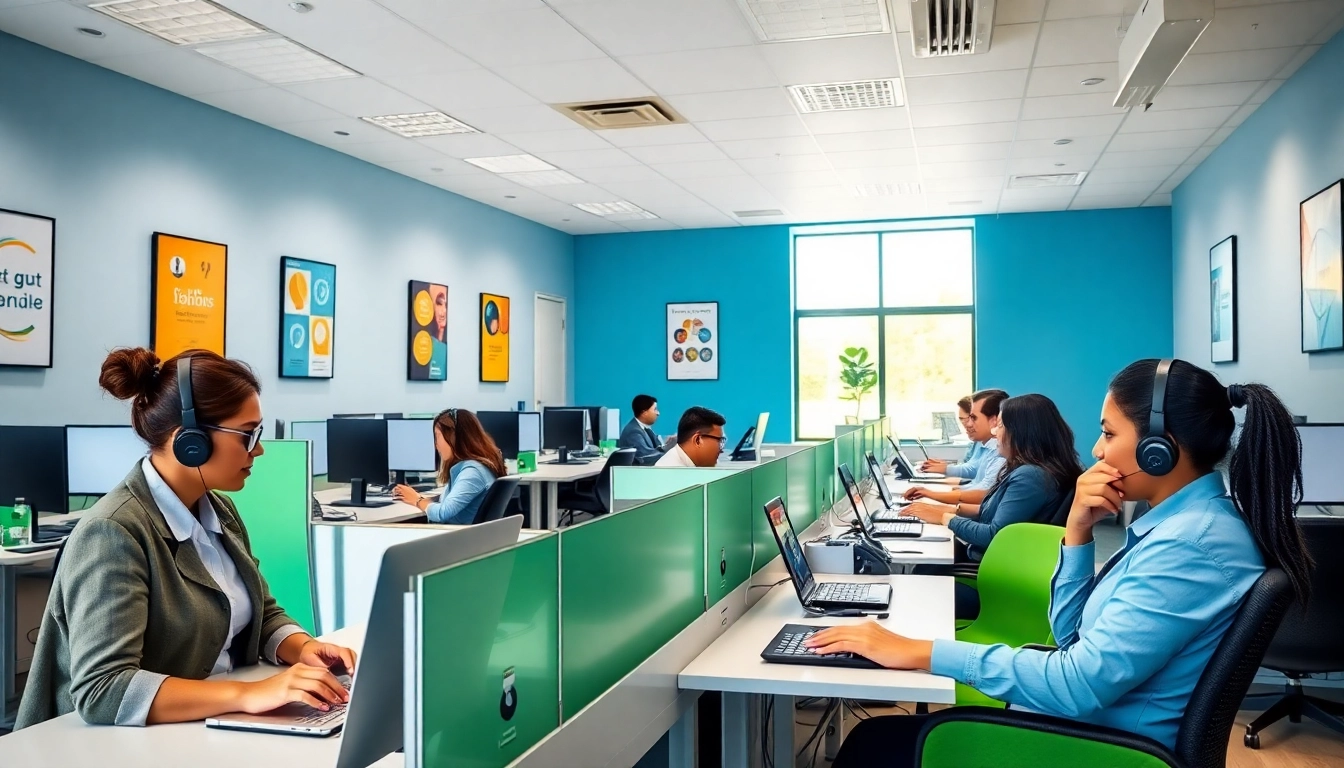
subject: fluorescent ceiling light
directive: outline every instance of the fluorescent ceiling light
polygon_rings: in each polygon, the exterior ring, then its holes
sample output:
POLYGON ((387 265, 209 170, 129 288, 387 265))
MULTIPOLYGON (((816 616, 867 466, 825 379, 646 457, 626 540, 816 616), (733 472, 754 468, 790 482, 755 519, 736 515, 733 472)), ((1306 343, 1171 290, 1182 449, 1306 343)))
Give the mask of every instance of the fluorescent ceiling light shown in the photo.
MULTIPOLYGON (((606 217, 621 215, 648 213, 638 206, 626 201, 618 201, 614 202, 586 203, 573 203, 574 207, 591 214, 606 217)), ((645 218, 653 217, 651 214, 645 218)))
POLYGON ((1087 172, 1042 174, 1030 175, 1015 175, 1010 177, 1008 188, 1013 189, 1025 189, 1051 187, 1060 187, 1077 186, 1081 184, 1087 176, 1087 172))
POLYGON ((891 29, 886 0, 736 0, 755 34, 763 41, 801 40, 869 34, 889 33, 891 29))
POLYGON ((890 196, 904 196, 921 194, 921 187, 920 183, 904 182, 898 183, 874 183, 851 185, 850 190, 854 196, 863 197, 890 196))
POLYGON ((111 2, 92 3, 90 8, 176 45, 188 45, 232 40, 265 34, 268 30, 207 0, 115 0, 111 2))
POLYGON ((505 178, 527 187, 535 187, 585 183, 583 180, 563 170, 552 170, 548 171, 537 171, 518 173, 500 174, 505 178))
POLYGON ((893 79, 879 79, 789 86, 789 91, 801 112, 812 113, 895 107, 904 106, 900 85, 893 79))
POLYGON ((239 41, 195 48, 198 53, 272 84, 285 84, 330 79, 360 77, 359 73, 290 40, 280 37, 268 37, 263 39, 239 41))
POLYGON ((516 155, 470 158, 465 159, 466 162, 491 172, 501 174, 521 173, 536 171, 550 171, 557 170, 556 167, 532 155, 522 154, 516 155))
POLYGON ((474 134, 480 131, 444 113, 435 111, 431 112, 365 117, 362 120, 407 138, 417 138, 453 134, 474 134))

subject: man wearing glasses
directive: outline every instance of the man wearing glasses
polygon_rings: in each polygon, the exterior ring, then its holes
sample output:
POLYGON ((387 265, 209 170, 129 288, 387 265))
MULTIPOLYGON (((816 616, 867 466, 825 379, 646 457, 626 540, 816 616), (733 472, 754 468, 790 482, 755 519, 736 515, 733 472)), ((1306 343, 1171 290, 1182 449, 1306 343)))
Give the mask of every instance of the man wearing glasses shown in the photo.
POLYGON ((726 421, 720 414, 706 408, 695 406, 685 411, 678 424, 677 443, 656 462, 655 467, 715 467, 726 439, 723 429, 726 421))
POLYGON ((946 483, 956 486, 956 490, 940 491, 919 487, 912 488, 905 493, 905 498, 912 500, 921 498, 952 504, 978 504, 996 484, 1005 461, 998 451, 998 443, 992 432, 998 426, 1000 405, 1009 397, 1004 390, 988 389, 977 392, 969 398, 969 408, 965 408, 966 399, 958 403, 963 425, 972 444, 967 456, 961 463, 952 464, 935 460, 924 462, 921 466, 922 471, 941 472, 946 475, 946 483))

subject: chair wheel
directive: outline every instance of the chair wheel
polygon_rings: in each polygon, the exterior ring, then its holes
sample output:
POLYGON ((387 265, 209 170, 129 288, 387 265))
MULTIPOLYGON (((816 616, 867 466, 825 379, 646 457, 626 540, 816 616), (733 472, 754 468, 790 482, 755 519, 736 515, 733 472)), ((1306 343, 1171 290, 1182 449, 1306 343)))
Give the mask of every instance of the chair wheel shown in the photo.
POLYGON ((1258 733, 1246 733, 1244 736, 1244 744, 1247 748, 1254 749, 1260 749, 1261 745, 1260 737, 1258 733))

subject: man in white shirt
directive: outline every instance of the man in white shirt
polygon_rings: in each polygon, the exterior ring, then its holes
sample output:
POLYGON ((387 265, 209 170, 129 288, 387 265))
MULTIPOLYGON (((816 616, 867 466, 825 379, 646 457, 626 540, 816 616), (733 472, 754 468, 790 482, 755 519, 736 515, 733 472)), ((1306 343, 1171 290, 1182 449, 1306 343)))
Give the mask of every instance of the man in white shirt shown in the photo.
POLYGON ((696 406, 687 410, 679 420, 677 435, 677 444, 666 452, 656 463, 655 467, 715 467, 726 437, 723 430, 726 421, 721 415, 709 409, 696 406))

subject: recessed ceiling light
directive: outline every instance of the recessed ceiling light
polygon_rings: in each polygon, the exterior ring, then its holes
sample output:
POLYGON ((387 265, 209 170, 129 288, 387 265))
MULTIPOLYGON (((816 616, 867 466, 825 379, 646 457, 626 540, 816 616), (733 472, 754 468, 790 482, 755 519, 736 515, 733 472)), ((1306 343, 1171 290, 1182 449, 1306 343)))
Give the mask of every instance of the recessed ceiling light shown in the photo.
POLYGON ((481 131, 441 112, 425 112, 382 116, 362 117, 362 120, 407 138, 415 138, 454 134, 475 134, 481 131))
POLYGON ((292 2, 288 4, 290 9, 298 13, 304 14, 314 10, 314 6, 306 2, 292 2))
POLYGON ((1072 143, 1074 140, 1066 138, 1062 138, 1054 141, 1054 145, 1061 146, 1067 145, 1072 143))
POLYGON ((1015 175, 1010 177, 1008 188, 1013 189, 1021 189, 1051 187, 1074 186, 1080 185, 1087 176, 1087 172, 1041 174, 1029 175, 1015 175))
POLYGON ((359 77, 359 73, 286 38, 271 37, 257 40, 243 40, 195 48, 198 53, 270 83, 285 84, 322 80, 359 77))
POLYGON ((105 37, 105 33, 97 29, 86 27, 81 27, 76 30, 84 35, 96 38, 101 38, 105 37))
POLYGON ((643 218, 657 218, 640 207, 626 201, 618 201, 614 202, 586 203, 573 203, 574 207, 589 213, 600 216, 607 217, 622 215, 628 215, 649 214, 643 218))
POLYGON ((338 131, 334 131, 334 134, 340 136, 349 136, 350 134, 349 132, 341 130, 336 130, 338 131))
POLYGON ((891 29, 886 0, 811 0, 799 2, 782 2, 778 0, 736 0, 755 34, 763 41, 801 40, 858 35, 889 33, 891 29))
POLYGON ((505 199, 515 199, 518 197, 515 195, 504 195, 505 199))
POLYGON ((1105 78, 1094 77, 1090 78, 1086 78, 1079 83, 1084 86, 1093 86, 1098 85, 1105 82, 1105 78))
POLYGON ((757 209, 753 210, 733 211, 733 215, 739 218, 755 218, 781 216, 784 215, 784 211, 777 209, 757 209))
POLYGON ((800 111, 806 113, 828 112, 903 106, 903 100, 899 84, 894 79, 879 79, 789 86, 789 90, 800 111))
POLYGON ((1056 162, 1058 163, 1054 163, 1054 167, 1065 167, 1066 164, 1061 162, 1056 162))
POLYGON ((583 180, 565 171, 557 170, 502 174, 503 177, 520 184, 530 187, 552 186, 570 184, 583 184, 583 180))
POLYGON ((186 45, 233 40, 265 34, 268 30, 207 0, 114 0, 110 2, 92 3, 90 8, 176 45, 186 45))
POLYGON ((525 154, 514 155, 472 158, 465 159, 466 162, 491 172, 499 174, 520 173, 536 171, 550 171, 557 170, 554 166, 534 156, 525 154))

